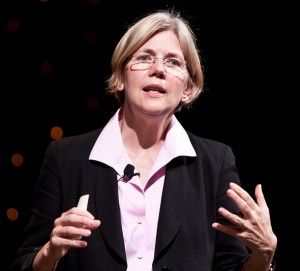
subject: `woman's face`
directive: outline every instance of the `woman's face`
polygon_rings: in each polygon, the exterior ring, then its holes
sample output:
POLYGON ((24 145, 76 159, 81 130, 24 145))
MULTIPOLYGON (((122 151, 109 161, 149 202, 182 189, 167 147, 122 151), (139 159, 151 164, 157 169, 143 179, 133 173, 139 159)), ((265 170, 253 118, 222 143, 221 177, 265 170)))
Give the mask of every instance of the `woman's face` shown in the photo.
POLYGON ((189 75, 186 68, 184 57, 177 38, 172 31, 163 31, 154 36, 135 52, 132 58, 126 67, 124 81, 120 87, 120 91, 125 91, 125 98, 124 107, 128 106, 132 110, 151 115, 171 115, 180 103, 188 100, 191 89, 187 87, 189 75), (154 65, 144 63, 146 62, 153 63, 154 58, 154 65), (164 64, 167 58, 167 66, 164 64))

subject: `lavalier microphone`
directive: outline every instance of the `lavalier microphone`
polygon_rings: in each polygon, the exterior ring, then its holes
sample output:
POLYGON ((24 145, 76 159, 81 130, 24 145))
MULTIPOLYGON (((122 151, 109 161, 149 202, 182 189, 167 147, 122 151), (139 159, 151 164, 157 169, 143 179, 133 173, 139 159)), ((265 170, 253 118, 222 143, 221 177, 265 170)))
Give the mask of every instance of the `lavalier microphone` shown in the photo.
POLYGON ((132 179, 133 176, 138 176, 136 175, 140 176, 140 173, 138 172, 134 173, 134 171, 135 167, 133 165, 129 164, 127 164, 123 172, 123 176, 121 177, 120 177, 118 181, 122 180, 126 182, 127 182, 132 179))

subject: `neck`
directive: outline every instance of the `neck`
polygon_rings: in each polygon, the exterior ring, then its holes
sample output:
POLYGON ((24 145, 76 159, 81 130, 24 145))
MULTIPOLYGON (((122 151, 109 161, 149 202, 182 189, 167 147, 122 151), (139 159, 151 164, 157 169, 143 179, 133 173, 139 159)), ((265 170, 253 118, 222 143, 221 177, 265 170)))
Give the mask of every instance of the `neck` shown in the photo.
POLYGON ((124 143, 126 145, 127 143, 134 144, 143 148, 149 148, 154 146, 159 145, 164 141, 166 134, 171 118, 167 118, 162 119, 161 117, 157 116, 152 116, 152 115, 144 117, 138 117, 131 114, 127 114, 126 110, 120 114, 119 123, 124 143))

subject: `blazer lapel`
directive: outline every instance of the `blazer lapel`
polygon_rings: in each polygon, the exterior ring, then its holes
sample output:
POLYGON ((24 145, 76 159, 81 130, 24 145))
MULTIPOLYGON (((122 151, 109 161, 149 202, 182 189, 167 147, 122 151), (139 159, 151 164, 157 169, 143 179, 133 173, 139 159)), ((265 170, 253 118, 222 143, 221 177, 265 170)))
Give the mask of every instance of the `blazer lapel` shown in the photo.
POLYGON ((96 200, 96 211, 101 223, 99 230, 100 230, 102 234, 105 241, 112 250, 126 263, 126 257, 121 223, 120 214, 118 195, 118 186, 115 172, 112 168, 99 166, 98 173, 96 185, 95 202, 96 200))
POLYGON ((154 260, 158 257, 163 250, 172 240, 178 231, 182 220, 184 207, 184 203, 186 192, 185 179, 186 181, 189 177, 186 170, 181 166, 175 165, 174 162, 168 165, 166 173, 164 186, 158 223, 156 244, 155 251, 154 260))

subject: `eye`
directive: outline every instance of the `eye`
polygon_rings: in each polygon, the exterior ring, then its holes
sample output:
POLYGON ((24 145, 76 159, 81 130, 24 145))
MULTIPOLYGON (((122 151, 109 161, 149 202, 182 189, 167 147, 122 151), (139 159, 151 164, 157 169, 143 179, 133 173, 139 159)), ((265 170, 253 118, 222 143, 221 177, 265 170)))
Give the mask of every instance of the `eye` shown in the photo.
POLYGON ((173 58, 168 58, 167 60, 166 58, 166 62, 165 60, 167 66, 172 67, 181 67, 182 65, 180 60, 173 58))
POLYGON ((137 60, 135 61, 142 62, 149 62, 153 61, 153 57, 151 55, 147 54, 140 54, 142 55, 137 55, 135 59, 137 60))

